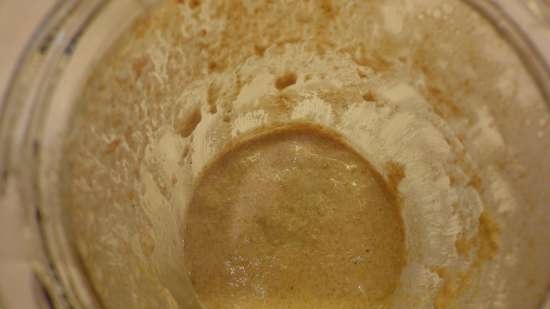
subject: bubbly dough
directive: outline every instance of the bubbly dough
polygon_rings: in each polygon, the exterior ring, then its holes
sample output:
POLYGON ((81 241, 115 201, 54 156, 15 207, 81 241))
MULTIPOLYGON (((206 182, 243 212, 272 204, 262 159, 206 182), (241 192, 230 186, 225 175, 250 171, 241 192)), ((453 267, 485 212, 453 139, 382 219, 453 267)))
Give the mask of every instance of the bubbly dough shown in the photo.
POLYGON ((253 136, 223 152, 204 172, 195 189, 185 222, 184 245, 184 257, 191 280, 200 299, 207 308, 333 308, 344 306, 351 309, 385 304, 396 288, 406 259, 403 224, 397 198, 383 179, 364 159, 334 136, 311 126, 295 126, 288 128, 279 128, 253 136))

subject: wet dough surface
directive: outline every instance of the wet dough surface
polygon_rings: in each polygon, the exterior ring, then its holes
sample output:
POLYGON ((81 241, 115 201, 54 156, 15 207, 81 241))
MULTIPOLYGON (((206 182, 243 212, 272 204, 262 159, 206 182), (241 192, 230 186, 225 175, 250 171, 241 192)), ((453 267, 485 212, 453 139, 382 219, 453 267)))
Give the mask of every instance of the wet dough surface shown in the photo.
POLYGON ((328 133, 305 127, 293 127, 274 131, 253 137, 237 144, 217 158, 205 171, 198 183, 185 220, 184 243, 185 263, 199 298, 209 308, 334 308, 344 306, 348 308, 365 308, 365 305, 381 304, 395 289, 406 258, 403 225, 397 201, 380 175, 361 157, 349 147, 328 133))

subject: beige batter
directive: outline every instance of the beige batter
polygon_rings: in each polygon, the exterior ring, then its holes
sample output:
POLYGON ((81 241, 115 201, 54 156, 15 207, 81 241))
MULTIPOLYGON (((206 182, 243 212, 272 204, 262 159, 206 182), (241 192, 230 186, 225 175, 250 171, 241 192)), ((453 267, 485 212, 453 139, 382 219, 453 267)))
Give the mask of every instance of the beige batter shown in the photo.
POLYGON ((397 199, 381 176, 359 155, 333 135, 308 126, 301 126, 276 130, 253 137, 235 145, 216 159, 205 171, 195 190, 187 215, 184 237, 185 264, 200 300, 209 308, 304 308, 363 308, 370 305, 381 304, 395 291, 406 257, 403 226, 397 199))

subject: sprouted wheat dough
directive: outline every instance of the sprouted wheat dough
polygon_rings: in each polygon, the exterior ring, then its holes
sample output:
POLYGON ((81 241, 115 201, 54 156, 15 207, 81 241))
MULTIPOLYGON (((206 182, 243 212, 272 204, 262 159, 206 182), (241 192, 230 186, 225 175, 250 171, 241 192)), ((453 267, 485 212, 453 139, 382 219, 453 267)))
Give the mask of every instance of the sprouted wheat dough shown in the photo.
POLYGON ((461 308, 536 309, 550 287, 550 122, 544 100, 514 52, 477 13, 460 1, 438 0, 300 1, 166 0, 137 19, 130 28, 93 67, 65 146, 64 190, 67 229, 96 295, 106 309, 192 308, 223 309, 319 308, 444 309, 461 308))
POLYGON ((383 303, 395 290, 406 258, 402 220, 399 213, 398 200, 390 188, 377 173, 357 154, 331 136, 306 127, 297 127, 253 137, 223 154, 206 169, 194 192, 187 215, 184 237, 184 260, 197 294, 201 296, 207 308, 224 308, 229 301, 236 308, 263 308, 267 293, 277 293, 270 306, 292 308, 363 308, 374 303, 383 303))

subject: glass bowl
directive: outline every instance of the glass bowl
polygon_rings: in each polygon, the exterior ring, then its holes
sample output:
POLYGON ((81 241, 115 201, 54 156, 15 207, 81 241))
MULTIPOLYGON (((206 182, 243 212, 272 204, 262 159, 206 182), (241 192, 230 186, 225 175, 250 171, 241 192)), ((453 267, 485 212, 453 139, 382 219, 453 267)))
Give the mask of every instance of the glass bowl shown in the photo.
MULTIPOLYGON (((17 290, 22 291, 20 295, 9 295, 0 290, 0 308, 15 308, 22 304, 22 295, 33 295, 31 302, 38 308, 103 308, 102 304, 90 286, 78 256, 74 253, 63 225, 61 211, 59 169, 61 165, 63 137, 70 126, 75 103, 93 66, 113 42, 130 24, 134 17, 142 13, 157 1, 141 0, 121 0, 115 1, 88 0, 84 1, 59 1, 46 17, 29 42, 20 59, 0 108, 0 216, 9 216, 10 226, 0 228, 0 232, 9 233, 10 244, 0 244, 6 249, 0 252, 0 264, 4 267, 17 264, 24 264, 26 268, 20 275, 28 278, 17 290)), ((536 46, 549 46, 550 39, 527 32, 502 5, 489 1, 464 0, 492 23, 494 28, 512 45, 537 84, 550 108, 550 82, 549 55, 540 51, 536 46)), ((188 291, 189 308, 197 308, 192 291, 188 291)), ((0 281, 9 284, 12 278, 0 276, 0 281)))

